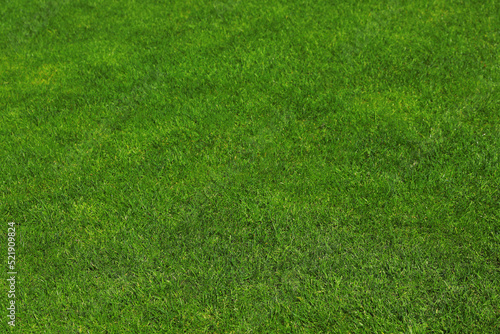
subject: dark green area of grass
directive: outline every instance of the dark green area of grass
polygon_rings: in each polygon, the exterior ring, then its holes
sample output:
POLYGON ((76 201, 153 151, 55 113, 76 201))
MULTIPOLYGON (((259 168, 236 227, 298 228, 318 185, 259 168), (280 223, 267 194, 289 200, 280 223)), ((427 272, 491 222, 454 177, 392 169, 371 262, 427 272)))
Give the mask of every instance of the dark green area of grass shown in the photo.
MULTIPOLYGON (((0 8, 0 217, 6 233, 9 221, 17 222, 17 333, 330 333, 491 333, 500 331, 500 35, 500 7, 497 1, 110 1, 4 1, 0 8)), ((2 293, 1 328, 7 332, 7 295, 2 293)))

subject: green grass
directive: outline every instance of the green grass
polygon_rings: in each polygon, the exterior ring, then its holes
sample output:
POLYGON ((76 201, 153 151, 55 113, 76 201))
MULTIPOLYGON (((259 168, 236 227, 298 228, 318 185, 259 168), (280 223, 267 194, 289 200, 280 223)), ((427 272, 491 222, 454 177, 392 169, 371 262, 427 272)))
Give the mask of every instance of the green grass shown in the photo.
MULTIPOLYGON (((7 221, 17 222, 17 328, 7 326, 7 293, 2 293, 1 331, 24 333, 487 333, 500 332, 500 7, 497 1, 177 1, 114 1, 4 1, 0 8, 0 219, 3 223, 2 247, 7 248, 7 221)), ((2 278, 1 289, 8 291, 7 281, 2 278)))

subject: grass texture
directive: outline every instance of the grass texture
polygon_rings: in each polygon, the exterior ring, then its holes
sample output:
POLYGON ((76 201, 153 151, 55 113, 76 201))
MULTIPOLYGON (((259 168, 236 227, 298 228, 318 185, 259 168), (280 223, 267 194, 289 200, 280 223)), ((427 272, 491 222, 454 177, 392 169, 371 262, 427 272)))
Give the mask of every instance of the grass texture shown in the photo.
MULTIPOLYGON (((4 232, 0 241, 7 248, 7 222, 17 222, 17 327, 7 326, 7 295, 3 292, 0 331, 24 333, 491 333, 500 331, 500 3, 496 1, 382 1, 268 0, 260 1, 4 0, 0 8, 0 216, 4 232)), ((8 291, 7 280, 1 279, 0 289, 8 291)))

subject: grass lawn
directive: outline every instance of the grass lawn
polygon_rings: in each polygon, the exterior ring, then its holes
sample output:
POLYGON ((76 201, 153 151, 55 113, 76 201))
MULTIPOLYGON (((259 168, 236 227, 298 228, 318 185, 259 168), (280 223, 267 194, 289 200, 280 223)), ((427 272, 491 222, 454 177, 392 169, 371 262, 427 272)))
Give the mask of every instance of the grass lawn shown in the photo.
POLYGON ((422 0, 411 1, 201 0, 70 0, 5 0, 0 7, 0 217, 3 257, 0 333, 500 333, 500 3, 496 1, 422 0), (6 295, 9 289, 7 260, 8 222, 15 222, 16 282, 14 300, 6 295), (10 327, 7 307, 12 299, 16 302, 16 327, 10 327))

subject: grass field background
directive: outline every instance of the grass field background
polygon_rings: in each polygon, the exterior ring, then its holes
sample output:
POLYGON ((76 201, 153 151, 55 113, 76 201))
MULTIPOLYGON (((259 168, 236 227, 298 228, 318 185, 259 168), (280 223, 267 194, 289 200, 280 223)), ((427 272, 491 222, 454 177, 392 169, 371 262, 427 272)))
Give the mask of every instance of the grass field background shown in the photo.
MULTIPOLYGON (((500 3, 493 1, 215 1, 21 1, 2 1, 0 8, 0 211, 3 249, 7 249, 7 222, 17 222, 17 328, 7 326, 7 294, 2 292, 1 332, 38 333, 489 333, 500 332, 500 3)), ((7 280, 1 279, 0 289, 7 291, 7 280)))

